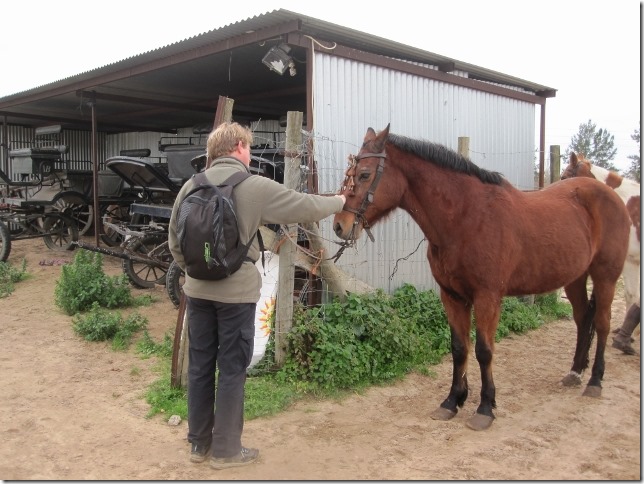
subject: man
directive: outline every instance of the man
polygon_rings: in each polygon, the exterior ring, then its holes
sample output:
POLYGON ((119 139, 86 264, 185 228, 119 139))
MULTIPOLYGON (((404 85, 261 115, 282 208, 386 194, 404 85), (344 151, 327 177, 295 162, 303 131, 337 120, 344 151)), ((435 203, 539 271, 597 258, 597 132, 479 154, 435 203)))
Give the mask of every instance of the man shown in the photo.
MULTIPOLYGON (((189 326, 188 412, 188 439, 191 444, 191 462, 204 462, 210 455, 212 468, 219 469, 246 465, 258 460, 259 450, 243 447, 241 442, 244 408, 244 389, 247 368, 253 356, 255 308, 260 297, 261 275, 253 262, 247 261, 233 274, 223 280, 198 280, 185 275, 184 289, 189 326), (219 372, 215 386, 215 369, 219 372)), ((242 243, 248 243, 262 224, 286 224, 317 221, 342 210, 345 200, 344 195, 326 196, 299 193, 265 177, 253 176, 236 185, 233 193, 242 243)), ((211 184, 220 184, 237 171, 248 171, 253 132, 237 123, 223 123, 209 134, 207 145, 208 159, 213 160, 205 172, 211 184)), ((180 203, 195 183, 192 179, 185 183, 176 198, 169 226, 169 248, 177 264, 185 271, 185 263, 177 233, 177 214, 180 203)), ((256 262, 260 256, 259 243, 256 236, 248 252, 249 258, 256 262)))

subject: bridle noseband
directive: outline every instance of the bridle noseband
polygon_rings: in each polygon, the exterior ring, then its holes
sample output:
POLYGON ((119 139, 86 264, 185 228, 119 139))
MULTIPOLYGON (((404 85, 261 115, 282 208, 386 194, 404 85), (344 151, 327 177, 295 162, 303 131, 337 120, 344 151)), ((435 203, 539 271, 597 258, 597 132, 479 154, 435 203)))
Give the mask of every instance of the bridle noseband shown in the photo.
POLYGON ((357 165, 360 160, 367 158, 380 158, 375 176, 360 206, 357 210, 345 207, 343 210, 354 214, 355 216, 351 234, 352 236, 357 226, 361 221, 363 227, 371 241, 376 242, 374 238, 364 214, 369 204, 373 202, 374 193, 380 181, 384 168, 384 164, 386 157, 385 151, 378 153, 364 153, 360 155, 349 155, 349 166, 345 173, 345 178, 342 188, 342 192, 346 189, 353 192, 355 188, 355 183, 354 178, 356 174, 357 165))

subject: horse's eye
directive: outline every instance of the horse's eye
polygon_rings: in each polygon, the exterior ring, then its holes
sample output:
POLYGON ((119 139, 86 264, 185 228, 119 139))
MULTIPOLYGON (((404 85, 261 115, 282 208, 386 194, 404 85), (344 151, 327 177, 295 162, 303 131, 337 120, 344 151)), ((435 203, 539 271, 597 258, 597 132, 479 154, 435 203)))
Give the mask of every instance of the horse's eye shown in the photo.
POLYGON ((370 173, 366 172, 362 172, 364 173, 360 173, 359 177, 359 181, 365 181, 369 179, 370 175, 370 173))

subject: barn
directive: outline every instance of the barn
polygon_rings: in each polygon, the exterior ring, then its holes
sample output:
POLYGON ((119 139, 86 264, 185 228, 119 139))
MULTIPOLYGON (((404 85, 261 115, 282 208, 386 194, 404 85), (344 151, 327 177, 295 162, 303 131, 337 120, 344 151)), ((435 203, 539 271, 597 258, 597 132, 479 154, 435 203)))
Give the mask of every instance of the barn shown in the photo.
MULTIPOLYGON (((182 145, 181 156, 203 153, 205 140, 222 97, 234 100, 233 119, 254 128, 257 154, 275 168, 277 156, 284 154, 285 122, 288 111, 303 112, 305 162, 302 166, 303 189, 323 194, 338 191, 349 154, 356 153, 368 126, 380 130, 390 123, 392 133, 430 140, 457 150, 459 138, 469 139, 469 156, 478 166, 501 172, 516 188, 534 190, 534 164, 541 166, 540 181, 543 186, 543 175, 546 99, 556 95, 555 89, 297 13, 280 9, 227 25, 154 50, 60 80, 0 98, 0 167, 10 179, 25 175, 16 171, 10 152, 36 144, 41 135, 69 148, 59 158, 71 174, 105 170, 104 160, 130 150, 149 150, 149 157, 163 163, 176 155, 176 145, 182 145)), ((336 264, 349 273, 389 293, 406 281, 421 289, 436 288, 426 263, 426 246, 422 233, 406 214, 399 211, 374 229, 375 243, 362 238, 354 248, 345 251, 336 264)), ((330 218, 319 225, 331 253, 335 248, 330 218)))

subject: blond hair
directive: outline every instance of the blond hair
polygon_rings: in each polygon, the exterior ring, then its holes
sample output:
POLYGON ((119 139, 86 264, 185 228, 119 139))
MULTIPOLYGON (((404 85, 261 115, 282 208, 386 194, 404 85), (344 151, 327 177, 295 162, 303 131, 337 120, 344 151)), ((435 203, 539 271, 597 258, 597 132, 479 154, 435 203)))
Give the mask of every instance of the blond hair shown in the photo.
POLYGON ((207 142, 207 152, 209 160, 213 160, 219 157, 227 155, 234 151, 237 145, 240 141, 245 145, 251 146, 253 139, 253 135, 249 128, 243 126, 236 122, 226 122, 221 124, 209 134, 207 142))

